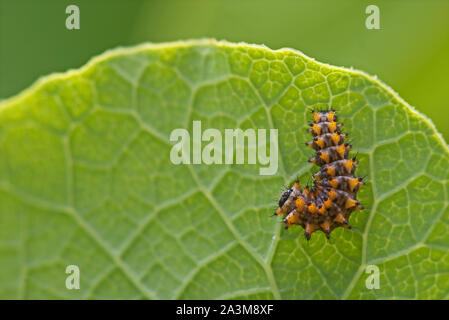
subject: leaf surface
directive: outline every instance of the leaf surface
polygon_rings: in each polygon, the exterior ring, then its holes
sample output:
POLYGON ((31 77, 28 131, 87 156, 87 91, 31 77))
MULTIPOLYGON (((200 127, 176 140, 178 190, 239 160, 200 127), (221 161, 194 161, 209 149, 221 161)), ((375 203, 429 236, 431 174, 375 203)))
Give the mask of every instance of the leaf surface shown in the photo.
POLYGON ((21 94, 0 104, 0 298, 70 298, 227 299, 315 299, 368 298, 449 299, 449 218, 448 199, 449 155, 447 146, 428 119, 416 112, 387 87, 364 73, 319 63, 292 49, 271 50, 260 46, 203 40, 113 50, 95 59, 79 70, 47 77, 21 94), (359 199, 367 209, 351 215, 352 230, 337 229, 329 242, 319 231, 307 243, 300 227, 283 230, 279 219, 271 216, 282 188, 298 177, 304 185, 315 170, 306 160, 314 153, 303 144, 311 138, 305 133, 310 119, 309 108, 336 108, 360 160, 359 176, 367 175, 368 183, 359 193, 359 199), (203 132, 206 128, 279 129, 279 168, 274 176, 260 176, 259 165, 174 165, 170 160, 170 133, 179 127, 192 131, 193 120, 201 120, 203 132), (67 265, 78 265, 81 277, 81 290, 66 290, 67 265), (372 291, 366 287, 368 265, 376 265, 380 271, 380 288, 372 291))

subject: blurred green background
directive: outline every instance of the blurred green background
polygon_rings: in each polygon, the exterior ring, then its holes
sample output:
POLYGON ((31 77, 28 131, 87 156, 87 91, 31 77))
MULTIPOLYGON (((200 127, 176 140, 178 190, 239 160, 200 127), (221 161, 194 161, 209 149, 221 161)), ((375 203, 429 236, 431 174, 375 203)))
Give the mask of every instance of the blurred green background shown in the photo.
POLYGON ((231 41, 264 44, 273 49, 284 47, 295 48, 320 61, 339 66, 353 67, 377 76, 399 93, 402 98, 432 119, 443 136, 449 141, 449 0, 387 0, 383 1, 335 0, 163 0, 0 0, 0 99, 14 95, 44 75, 82 66, 93 56, 118 46, 127 46, 147 41, 160 42, 194 38, 212 37, 231 41), (81 14, 81 30, 67 30, 65 26, 65 8, 70 4, 78 4, 81 14), (365 7, 371 3, 380 7, 380 30, 369 30, 365 28, 365 7))

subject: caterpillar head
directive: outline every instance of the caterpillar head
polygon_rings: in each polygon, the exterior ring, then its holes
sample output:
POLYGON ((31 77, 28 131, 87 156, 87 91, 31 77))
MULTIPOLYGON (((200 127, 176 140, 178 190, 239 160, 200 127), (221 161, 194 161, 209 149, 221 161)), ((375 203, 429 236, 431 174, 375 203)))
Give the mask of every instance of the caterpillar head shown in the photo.
POLYGON ((278 202, 280 208, 282 207, 289 197, 292 191, 291 187, 290 189, 287 189, 281 196, 279 200, 279 204, 278 202))

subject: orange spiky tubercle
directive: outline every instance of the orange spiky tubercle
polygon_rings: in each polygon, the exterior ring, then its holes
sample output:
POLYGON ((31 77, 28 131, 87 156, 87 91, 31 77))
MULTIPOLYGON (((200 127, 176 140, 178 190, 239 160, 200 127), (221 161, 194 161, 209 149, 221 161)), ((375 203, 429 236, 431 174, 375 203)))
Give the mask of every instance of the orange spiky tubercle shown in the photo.
POLYGON ((351 145, 345 142, 347 135, 341 132, 343 124, 337 122, 336 110, 328 110, 324 111, 312 111, 313 119, 309 131, 314 138, 305 144, 315 150, 315 155, 308 161, 321 167, 313 176, 314 180, 312 189, 308 187, 301 189, 299 181, 295 182, 291 188, 283 192, 279 200, 279 206, 274 214, 285 216, 284 221, 286 229, 293 225, 300 225, 305 229, 304 235, 308 241, 314 231, 322 230, 328 239, 332 231, 337 227, 349 228, 348 219, 353 211, 362 210, 363 207, 356 198, 358 190, 364 185, 363 179, 354 175, 358 162, 355 157, 351 158, 348 157, 351 145))

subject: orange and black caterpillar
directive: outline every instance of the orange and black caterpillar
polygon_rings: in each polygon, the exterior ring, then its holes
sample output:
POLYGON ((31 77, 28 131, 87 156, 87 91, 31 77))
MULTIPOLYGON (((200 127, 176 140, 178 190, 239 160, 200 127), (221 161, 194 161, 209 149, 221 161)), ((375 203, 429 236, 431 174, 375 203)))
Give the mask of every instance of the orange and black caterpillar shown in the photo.
POLYGON ((332 230, 339 227, 351 228, 348 222, 349 217, 353 211, 362 210, 363 206, 356 199, 357 192, 364 184, 363 179, 353 176, 358 163, 355 157, 347 158, 352 145, 344 142, 348 135, 341 133, 343 124, 337 122, 336 110, 312 111, 313 120, 308 131, 314 136, 313 140, 305 144, 317 151, 309 161, 321 168, 313 176, 314 180, 313 187, 301 189, 299 181, 295 182, 291 188, 283 192, 279 200, 279 206, 274 215, 286 215, 284 220, 286 229, 293 225, 300 225, 305 229, 304 235, 308 241, 315 230, 322 230, 328 239, 332 230))

